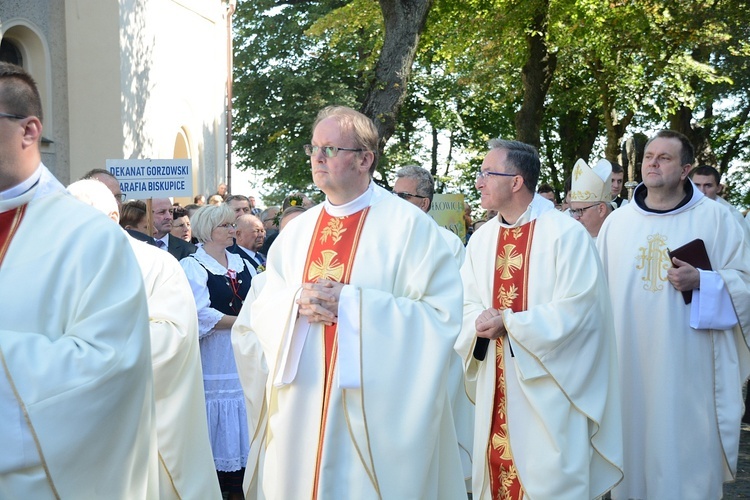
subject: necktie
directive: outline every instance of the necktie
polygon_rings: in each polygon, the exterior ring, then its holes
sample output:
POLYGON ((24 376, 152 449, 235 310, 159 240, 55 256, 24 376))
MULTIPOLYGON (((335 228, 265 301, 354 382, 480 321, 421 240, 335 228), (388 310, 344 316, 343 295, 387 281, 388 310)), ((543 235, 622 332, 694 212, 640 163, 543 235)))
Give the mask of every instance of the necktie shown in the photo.
POLYGON ((158 248, 166 250, 166 244, 161 240, 155 240, 155 243, 158 248))

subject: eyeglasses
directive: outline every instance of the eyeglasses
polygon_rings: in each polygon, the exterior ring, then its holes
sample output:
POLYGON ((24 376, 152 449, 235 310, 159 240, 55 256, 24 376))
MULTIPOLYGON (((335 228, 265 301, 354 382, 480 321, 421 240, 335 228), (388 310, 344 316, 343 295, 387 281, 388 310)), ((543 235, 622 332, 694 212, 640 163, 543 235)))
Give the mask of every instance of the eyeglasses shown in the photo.
POLYGON ((127 195, 123 193, 119 193, 121 194, 114 194, 115 199, 121 203, 125 200, 127 195))
POLYGON ((498 172, 486 171, 479 171, 476 176, 476 181, 485 180, 492 176, 514 177, 521 174, 514 174, 498 172))
POLYGON ((424 199, 428 197, 424 196, 405 192, 400 192, 392 191, 392 194, 406 200, 409 198, 417 198, 424 199))
POLYGON ((18 119, 19 120, 24 119, 29 117, 27 116, 23 116, 19 115, 0 112, 0 118, 18 119))
POLYGON ((578 218, 582 217, 584 211, 593 207, 595 207, 601 204, 602 203, 596 203, 596 204, 581 208, 577 209, 570 209, 569 212, 571 216, 571 217, 578 218))
POLYGON ((232 228, 232 229, 236 228, 236 224, 234 223, 224 223, 218 225, 217 228, 223 228, 227 229, 232 228))
POLYGON ((347 148, 331 146, 315 146, 307 144, 303 146, 306 155, 311 156, 316 155, 322 148, 324 155, 328 158, 332 158, 337 156, 339 151, 344 151, 361 152, 364 150, 360 148, 347 148))

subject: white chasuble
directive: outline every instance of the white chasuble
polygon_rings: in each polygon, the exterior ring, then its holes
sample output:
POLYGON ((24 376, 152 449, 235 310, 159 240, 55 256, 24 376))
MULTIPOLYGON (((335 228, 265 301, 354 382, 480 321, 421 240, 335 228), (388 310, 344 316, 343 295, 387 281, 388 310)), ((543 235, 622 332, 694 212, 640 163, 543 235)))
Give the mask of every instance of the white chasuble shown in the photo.
POLYGON ((159 487, 161 500, 187 498, 214 499, 221 498, 209 440, 198 338, 198 322, 194 299, 187 279, 177 260, 166 252, 133 238, 128 238, 142 272, 148 303, 157 433, 159 456, 159 487))
MULTIPOLYGON (((262 442, 266 453, 256 469, 261 498, 358 498, 458 499, 466 494, 448 394, 448 366, 459 327, 462 292, 458 272, 435 224, 415 207, 372 184, 365 195, 339 208, 326 203, 313 208, 290 222, 271 247, 263 288, 250 305, 249 315, 241 312, 238 323, 249 316, 250 325, 235 325, 235 336, 257 336, 269 371, 266 389, 267 424, 262 442), (369 205, 369 212, 363 224, 352 266, 350 284, 344 287, 354 303, 347 315, 354 319, 354 345, 359 358, 358 373, 342 373, 352 350, 339 345, 324 425, 322 418, 325 364, 323 326, 315 323, 300 329, 294 301, 303 282, 308 250, 321 209, 335 218, 353 214, 369 205), (308 331, 302 346, 291 347, 301 330, 308 331), (316 463, 321 473, 316 488, 316 463), (281 375, 282 363, 289 369, 281 375), (323 425, 324 443, 319 442, 323 425)), ((245 368, 239 367, 244 386, 253 382, 245 379, 245 368)), ((246 477, 246 488, 257 478, 246 477)), ((248 351, 253 342, 241 341, 248 351)), ((338 312, 341 317, 344 291, 338 312)))
POLYGON ((1 411, 17 409, 18 420, 4 421, 0 427, 2 454, 18 462, 4 463, 0 475, 0 497, 5 498, 158 498, 158 469, 147 307, 141 274, 124 232, 102 213, 70 197, 44 166, 38 185, 27 193, 31 201, 18 198, 0 200, 0 213, 28 202, 27 209, 0 267, 0 378, 7 391, 0 390, 1 411))
MULTIPOLYGON (((474 499, 491 499, 487 456, 496 382, 494 356, 488 354, 483 362, 472 355, 476 339, 475 320, 481 312, 493 306, 493 283, 496 267, 498 233, 502 227, 516 227, 535 219, 533 243, 528 257, 527 310, 516 312, 506 308, 501 314, 508 333, 503 343, 504 371, 507 393, 507 429, 513 460, 527 499, 572 499, 597 498, 621 480, 622 447, 615 345, 610 306, 602 269, 589 235, 579 223, 557 211, 537 195, 529 208, 514 225, 502 224, 495 217, 472 234, 461 274, 464 287, 464 320, 456 350, 464 359, 468 393, 475 399, 476 409, 472 486, 474 499)), ((488 353, 495 352, 495 341, 490 341, 488 353)))
POLYGON ((726 209, 696 192, 688 204, 668 214, 656 214, 644 211, 635 202, 614 212, 603 224, 597 244, 608 279, 614 312, 622 387, 624 439, 625 480, 613 493, 613 498, 661 498, 704 499, 721 497, 723 482, 731 480, 735 473, 743 408, 742 385, 750 373, 750 353, 746 339, 750 322, 750 253, 742 231, 726 209), (691 309, 696 306, 695 291, 692 305, 685 304, 682 294, 667 281, 667 271, 672 266, 666 249, 674 249, 697 238, 703 239, 713 269, 718 272, 733 303, 739 324, 731 330, 702 330, 689 327, 691 309))

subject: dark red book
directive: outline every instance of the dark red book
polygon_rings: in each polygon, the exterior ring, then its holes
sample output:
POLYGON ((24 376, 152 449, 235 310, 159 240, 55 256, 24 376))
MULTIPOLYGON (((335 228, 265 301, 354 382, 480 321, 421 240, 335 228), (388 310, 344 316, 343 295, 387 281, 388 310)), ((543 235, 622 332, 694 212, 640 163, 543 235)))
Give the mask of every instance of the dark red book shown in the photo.
MULTIPOLYGON (((671 250, 667 250, 670 260, 675 257, 680 260, 686 262, 696 268, 707 271, 712 270, 711 264, 707 252, 704 242, 700 239, 695 239, 678 248, 671 250)), ((692 297, 692 290, 682 292, 685 304, 690 304, 692 297)))

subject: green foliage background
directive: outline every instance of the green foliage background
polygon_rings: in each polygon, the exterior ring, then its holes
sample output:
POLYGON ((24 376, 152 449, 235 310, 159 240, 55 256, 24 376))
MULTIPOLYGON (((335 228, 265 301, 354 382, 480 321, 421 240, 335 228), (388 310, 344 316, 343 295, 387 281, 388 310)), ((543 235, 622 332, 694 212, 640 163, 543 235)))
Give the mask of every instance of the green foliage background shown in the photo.
MULTIPOLYGON (((590 161, 619 153, 622 139, 637 133, 672 127, 682 118, 695 133, 706 137, 707 148, 701 156, 721 170, 731 203, 750 206, 750 6, 746 0, 685 1, 681 0, 434 0, 420 44, 396 131, 389 141, 375 181, 390 186, 393 169, 412 162, 431 169, 439 180, 438 191, 463 193, 474 201, 473 176, 490 137, 516 137, 515 116, 524 97, 520 69, 529 61, 526 40, 534 11, 546 11, 546 32, 540 33, 557 61, 553 82, 545 96, 540 140, 544 169, 540 182, 551 182, 559 192, 577 156, 590 161)), ((288 192, 301 191, 320 199, 310 179, 308 159, 301 148, 309 139, 316 111, 329 104, 345 104, 358 109, 369 86, 385 33, 377 0, 323 0, 315 1, 239 0, 235 16, 234 153, 240 167, 262 172, 266 178, 266 205, 278 203, 288 192)))

